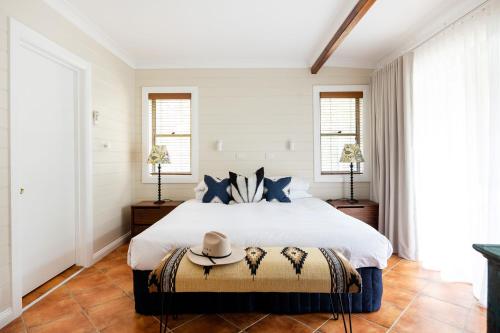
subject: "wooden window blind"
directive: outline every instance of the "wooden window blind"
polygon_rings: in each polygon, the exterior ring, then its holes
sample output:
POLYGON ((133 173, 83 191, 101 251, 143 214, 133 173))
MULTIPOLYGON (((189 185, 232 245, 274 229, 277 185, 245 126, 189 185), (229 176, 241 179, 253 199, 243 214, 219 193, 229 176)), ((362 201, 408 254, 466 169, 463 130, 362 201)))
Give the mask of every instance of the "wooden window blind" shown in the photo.
MULTIPOLYGON (((320 92, 320 140, 321 162, 321 175, 344 174, 348 174, 350 170, 350 165, 346 163, 340 163, 339 161, 345 144, 352 143, 358 143, 362 148, 362 138, 363 92, 320 92)), ((354 171, 357 173, 363 173, 362 165, 359 163, 354 165, 354 171)))
MULTIPOLYGON (((191 149, 192 145, 191 138, 191 93, 148 93, 149 105, 149 114, 151 134, 151 144, 166 145, 170 158, 170 164, 161 165, 162 174, 179 175, 191 175, 192 171, 191 164, 191 149)), ((155 166, 151 166, 151 174, 155 174, 155 166)))

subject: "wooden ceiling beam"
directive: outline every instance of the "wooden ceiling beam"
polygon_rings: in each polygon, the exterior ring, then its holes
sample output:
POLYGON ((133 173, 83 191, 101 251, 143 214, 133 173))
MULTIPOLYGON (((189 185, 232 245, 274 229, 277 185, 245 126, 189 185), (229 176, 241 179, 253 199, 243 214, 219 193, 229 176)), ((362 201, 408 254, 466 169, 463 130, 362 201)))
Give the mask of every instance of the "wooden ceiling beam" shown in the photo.
POLYGON ((311 74, 317 74, 318 72, 324 64, 330 57, 361 19, 368 11, 375 2, 377 0, 359 0, 358 2, 331 39, 322 52, 311 68, 311 74))

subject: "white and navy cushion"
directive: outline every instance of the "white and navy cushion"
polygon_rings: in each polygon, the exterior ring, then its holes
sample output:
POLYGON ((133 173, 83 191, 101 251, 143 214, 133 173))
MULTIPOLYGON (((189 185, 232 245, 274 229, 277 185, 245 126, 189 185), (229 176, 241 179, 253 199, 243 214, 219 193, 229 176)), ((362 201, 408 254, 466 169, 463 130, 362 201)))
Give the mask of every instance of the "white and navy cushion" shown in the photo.
POLYGON ((231 186, 231 193, 233 200, 237 203, 241 203, 258 202, 263 199, 264 185, 264 169, 263 167, 254 172, 256 173, 249 177, 242 176, 232 172, 229 172, 229 178, 231 186))
POLYGON ((202 203, 220 203, 229 204, 231 196, 230 195, 230 184, 228 178, 222 179, 216 178, 206 175, 204 177, 205 189, 204 193, 202 197, 202 203))
POLYGON ((267 201, 284 202, 291 202, 289 197, 290 191, 291 177, 286 177, 274 180, 267 178, 264 179, 264 196, 267 201))

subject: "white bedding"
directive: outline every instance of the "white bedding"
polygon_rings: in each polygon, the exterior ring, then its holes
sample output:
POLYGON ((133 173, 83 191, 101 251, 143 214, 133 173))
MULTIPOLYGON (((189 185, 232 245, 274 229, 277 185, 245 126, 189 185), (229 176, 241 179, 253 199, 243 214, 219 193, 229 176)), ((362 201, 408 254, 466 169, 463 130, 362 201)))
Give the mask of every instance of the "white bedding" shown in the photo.
POLYGON ((355 267, 372 267, 385 268, 392 253, 392 247, 388 239, 366 224, 339 211, 327 203, 317 198, 296 199, 291 203, 277 203, 265 202, 228 205, 213 203, 202 203, 194 199, 185 202, 158 222, 131 240, 128 256, 128 264, 135 270, 152 270, 172 247, 192 246, 201 243, 205 232, 215 230, 228 235, 233 244, 240 246, 273 246, 330 247, 337 249, 346 255, 355 267))

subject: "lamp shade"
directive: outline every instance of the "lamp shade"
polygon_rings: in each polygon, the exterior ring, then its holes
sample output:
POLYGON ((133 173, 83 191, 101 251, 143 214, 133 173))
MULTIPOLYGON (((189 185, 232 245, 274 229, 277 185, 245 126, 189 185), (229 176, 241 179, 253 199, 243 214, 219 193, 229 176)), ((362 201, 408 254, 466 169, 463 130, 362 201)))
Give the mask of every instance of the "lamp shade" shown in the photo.
POLYGON ((344 163, 357 163, 364 162, 364 159, 360 148, 358 144, 345 144, 341 157, 339 162, 344 163))
POLYGON ((169 155, 167 149, 165 145, 154 145, 152 148, 147 161, 148 164, 169 164, 170 162, 169 155))

